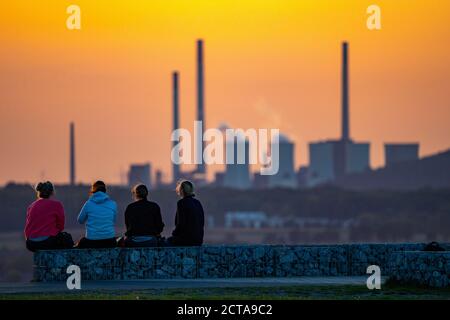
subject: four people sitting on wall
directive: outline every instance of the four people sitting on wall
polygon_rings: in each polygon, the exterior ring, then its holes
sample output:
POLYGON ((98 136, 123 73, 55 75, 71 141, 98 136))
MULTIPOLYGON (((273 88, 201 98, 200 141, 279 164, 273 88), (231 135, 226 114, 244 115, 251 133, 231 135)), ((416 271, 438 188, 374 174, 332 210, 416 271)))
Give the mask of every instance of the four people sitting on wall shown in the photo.
POLYGON ((50 199, 54 192, 54 188, 51 182, 39 183, 36 187, 38 199, 31 204, 28 209, 25 228, 26 246, 29 251, 76 248, 110 248, 118 246, 125 247, 187 246, 199 246, 203 244, 204 228, 204 212, 201 203, 195 198, 193 182, 185 180, 177 183, 176 192, 182 198, 178 201, 175 219, 175 229, 167 240, 161 237, 164 226, 159 205, 152 201, 148 200, 148 188, 142 184, 135 186, 132 190, 132 194, 135 201, 127 206, 125 213, 125 223, 126 229, 125 236, 118 239, 115 236, 115 226, 117 214, 117 204, 108 196, 106 186, 103 181, 97 181, 91 187, 90 196, 82 208, 77 219, 79 223, 86 225, 86 234, 75 245, 70 234, 64 232, 65 218, 63 205, 58 201, 50 199))

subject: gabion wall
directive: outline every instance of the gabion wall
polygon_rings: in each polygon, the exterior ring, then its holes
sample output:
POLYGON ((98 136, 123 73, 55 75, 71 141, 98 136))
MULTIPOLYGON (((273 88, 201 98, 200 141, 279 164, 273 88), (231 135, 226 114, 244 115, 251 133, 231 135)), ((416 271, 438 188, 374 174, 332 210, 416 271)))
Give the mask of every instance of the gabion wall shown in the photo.
POLYGON ((389 259, 388 266, 391 270, 391 279, 396 282, 402 284, 411 284, 430 287, 446 287, 450 286, 450 251, 440 252, 406 252, 394 252, 389 259))
POLYGON ((63 281, 67 279, 66 269, 70 265, 79 265, 83 280, 113 280, 146 279, 199 278, 260 277, 335 276, 353 276, 366 275, 367 266, 374 264, 380 266, 382 276, 389 276, 394 271, 398 271, 392 263, 388 263, 389 258, 395 252, 423 250, 424 244, 419 243, 407 243, 403 244, 360 244, 336 245, 239 245, 165 248, 125 248, 103 249, 80 249, 41 251, 34 254, 34 281, 63 281))

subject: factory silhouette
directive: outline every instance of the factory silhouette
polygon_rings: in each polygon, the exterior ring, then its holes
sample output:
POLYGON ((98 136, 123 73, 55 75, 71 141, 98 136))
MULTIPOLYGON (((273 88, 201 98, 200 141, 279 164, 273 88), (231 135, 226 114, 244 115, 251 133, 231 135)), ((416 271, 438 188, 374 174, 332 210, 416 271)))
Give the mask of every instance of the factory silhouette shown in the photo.
MULTIPOLYGON (((273 175, 263 175, 251 172, 248 159, 249 149, 248 139, 244 139, 246 159, 245 164, 226 164, 224 172, 216 172, 213 182, 206 179, 207 165, 202 161, 191 171, 182 170, 179 164, 172 163, 172 182, 163 181, 164 173, 157 169, 152 180, 152 163, 131 164, 127 176, 127 184, 131 186, 137 183, 143 183, 155 189, 173 188, 174 183, 181 179, 190 179, 200 186, 222 187, 241 190, 252 189, 283 188, 308 188, 326 185, 333 185, 356 189, 385 188, 410 189, 425 187, 450 187, 450 174, 444 169, 450 166, 450 150, 419 159, 419 143, 388 143, 384 144, 385 166, 376 170, 372 169, 370 163, 370 142, 358 142, 352 139, 350 132, 349 74, 349 43, 342 42, 341 84, 341 138, 334 140, 326 140, 309 143, 309 164, 298 169, 295 166, 294 152, 295 144, 284 134, 279 134, 279 171, 273 175)), ((200 38, 196 43, 196 120, 201 122, 201 137, 205 129, 204 50, 204 41, 200 38)), ((180 77, 178 71, 174 71, 171 76, 172 86, 173 131, 180 128, 179 121, 180 100, 179 95, 180 77)), ((70 185, 76 185, 75 166, 75 124, 70 123, 70 185)), ((226 148, 236 148, 236 141, 225 141, 226 148)), ((222 125, 219 130, 223 131, 228 128, 222 125)), ((204 150, 204 140, 200 151, 204 150)), ((173 147, 178 143, 174 140, 173 147)))

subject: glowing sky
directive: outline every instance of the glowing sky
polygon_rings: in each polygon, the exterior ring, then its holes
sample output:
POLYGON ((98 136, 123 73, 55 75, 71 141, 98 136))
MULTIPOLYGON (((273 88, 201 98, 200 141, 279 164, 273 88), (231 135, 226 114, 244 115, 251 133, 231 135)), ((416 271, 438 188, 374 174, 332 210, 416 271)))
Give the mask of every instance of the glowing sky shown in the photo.
POLYGON ((86 183, 99 178, 115 184, 131 162, 152 162, 154 167, 164 169, 166 179, 170 178, 171 87, 170 76, 172 70, 179 70, 181 75, 181 125, 192 130, 195 113, 195 40, 202 37, 205 41, 206 121, 208 127, 216 127, 224 121, 233 127, 251 128, 279 128, 296 142, 296 165, 306 164, 308 159, 307 142, 338 137, 340 132, 340 46, 343 39, 350 42, 350 89, 351 135, 355 140, 372 141, 371 154, 372 166, 382 166, 384 154, 382 147, 383 142, 420 141, 422 156, 450 148, 450 1, 391 0, 387 1, 279 0, 133 0, 129 1, 83 0, 46 0, 34 1, 2 1, 0 15, 0 184, 11 180, 33 182, 43 178, 62 183, 68 181, 68 124, 75 120, 77 135, 77 179, 86 183), (382 31, 369 31, 366 27, 366 8, 375 2, 382 9, 382 31), (71 31, 66 28, 66 7, 74 3, 81 7, 83 29, 71 31))

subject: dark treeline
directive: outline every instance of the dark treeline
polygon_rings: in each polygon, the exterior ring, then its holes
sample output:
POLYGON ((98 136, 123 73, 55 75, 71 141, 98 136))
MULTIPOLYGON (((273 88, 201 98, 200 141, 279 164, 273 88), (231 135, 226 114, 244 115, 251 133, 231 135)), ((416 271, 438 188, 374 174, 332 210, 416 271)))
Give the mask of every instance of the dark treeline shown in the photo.
MULTIPOLYGON (((359 223, 357 233, 374 233, 388 236, 401 234, 405 236, 415 233, 424 233, 432 238, 434 234, 449 235, 450 225, 450 189, 424 189, 413 191, 351 191, 327 187, 318 189, 296 190, 282 189, 241 191, 227 189, 207 188, 198 190, 197 195, 204 204, 206 215, 214 216, 216 225, 222 225, 224 216, 227 211, 263 211, 270 215, 277 215, 287 217, 317 217, 337 219, 357 219, 359 223)), ((36 198, 31 186, 17 185, 9 185, 0 189, 0 232, 22 230, 27 206, 36 198)), ((76 216, 88 196, 89 186, 56 186, 56 198, 63 202, 66 210, 68 228, 77 227, 76 216)), ((150 192, 150 198, 160 204, 167 229, 172 229, 177 197, 173 190, 156 190, 150 192)), ((118 203, 119 211, 118 225, 123 225, 123 213, 126 206, 131 200, 131 193, 127 187, 110 187, 109 194, 118 203)))

